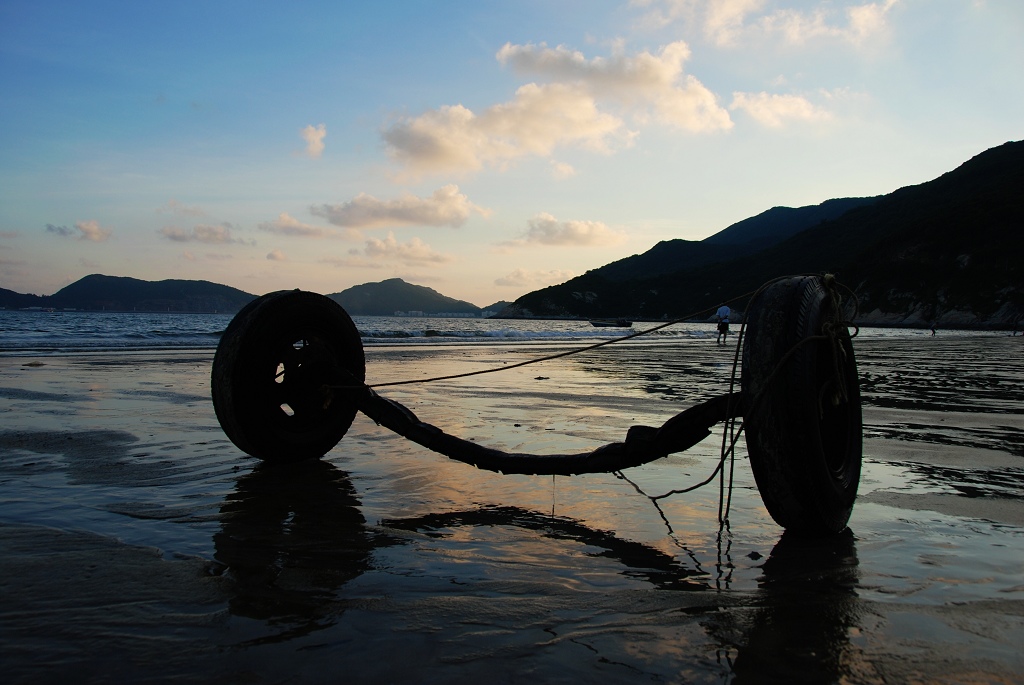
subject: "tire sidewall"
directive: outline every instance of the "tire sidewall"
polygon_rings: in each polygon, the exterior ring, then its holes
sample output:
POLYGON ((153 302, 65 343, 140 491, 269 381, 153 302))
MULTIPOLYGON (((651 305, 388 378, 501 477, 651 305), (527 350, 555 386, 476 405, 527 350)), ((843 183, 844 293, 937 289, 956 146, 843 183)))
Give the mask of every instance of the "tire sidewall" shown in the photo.
POLYGON ((813 533, 838 533, 846 527, 855 500, 861 465, 861 414, 855 359, 848 333, 839 326, 838 343, 843 352, 837 365, 846 387, 846 398, 834 408, 829 401, 832 392, 823 392, 822 385, 834 381, 833 342, 806 339, 821 335, 830 304, 820 277, 797 277, 774 282, 750 302, 744 336, 742 384, 746 406, 744 426, 752 470, 763 500, 771 516, 784 528, 813 533))
MULTIPOLYGON (((267 401, 278 363, 287 347, 299 339, 311 339, 327 350, 339 366, 361 383, 365 377, 365 358, 357 329, 342 307, 325 296, 302 291, 280 291, 263 296, 242 310, 226 329, 214 359, 212 378, 214 407, 225 433, 243 451, 267 461, 292 461, 321 456, 334 447, 351 425, 356 412, 355 405, 339 394, 322 414, 317 413, 312 421, 296 420, 286 417, 279 406, 267 401)), ((324 384, 332 381, 325 372, 324 384)))

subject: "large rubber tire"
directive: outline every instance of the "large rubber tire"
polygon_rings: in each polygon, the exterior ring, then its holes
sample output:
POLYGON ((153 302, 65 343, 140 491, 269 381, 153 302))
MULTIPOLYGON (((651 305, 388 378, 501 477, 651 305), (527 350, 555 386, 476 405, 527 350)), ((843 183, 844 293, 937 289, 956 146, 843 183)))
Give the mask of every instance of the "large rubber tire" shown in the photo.
POLYGON ((295 290, 274 292, 255 299, 235 316, 222 336, 213 363, 211 378, 213 404, 218 420, 229 439, 242 451, 269 462, 289 462, 322 457, 340 441, 351 425, 357 409, 349 393, 328 385, 361 384, 365 378, 365 360, 359 333, 345 310, 333 300, 318 294, 295 290))
POLYGON ((845 325, 829 326, 843 319, 820 277, 794 277, 775 282, 756 294, 748 306, 744 335, 741 383, 745 405, 744 428, 751 466, 762 500, 773 519, 787 530, 816 535, 841 533, 846 527, 853 508, 860 477, 862 446, 862 418, 855 357, 849 333, 845 325), (823 339, 807 340, 827 332, 823 339))

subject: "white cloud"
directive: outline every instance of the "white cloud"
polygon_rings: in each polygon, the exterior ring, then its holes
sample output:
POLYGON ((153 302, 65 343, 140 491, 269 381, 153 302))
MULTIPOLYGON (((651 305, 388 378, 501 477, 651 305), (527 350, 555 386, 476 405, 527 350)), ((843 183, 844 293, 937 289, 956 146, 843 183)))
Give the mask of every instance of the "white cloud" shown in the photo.
POLYGON ((362 235, 359 231, 352 229, 347 229, 343 231, 310 225, 303 223, 283 211, 276 219, 258 224, 258 229, 281 235, 304 238, 340 238, 352 240, 362 239, 362 235))
POLYGON ((662 48, 657 54, 645 51, 629 55, 617 46, 610 57, 590 57, 562 46, 550 48, 545 44, 505 45, 496 53, 496 60, 520 73, 537 75, 548 83, 529 83, 520 87, 511 101, 493 105, 477 113, 462 105, 444 106, 415 117, 400 117, 381 132, 390 156, 403 165, 411 175, 440 172, 472 172, 488 167, 501 168, 523 156, 548 157, 558 148, 573 147, 606 153, 630 146, 637 133, 627 128, 622 116, 631 114, 638 124, 653 121, 695 133, 722 131, 733 126, 727 110, 718 105, 716 96, 694 77, 682 70, 691 53, 685 42, 677 41, 662 48), (617 108, 617 113, 606 111, 606 107, 617 108))
POLYGON ((630 4, 642 8, 644 24, 662 26, 677 22, 683 22, 697 26, 709 41, 721 47, 737 47, 761 37, 775 37, 790 45, 799 45, 818 38, 832 39, 860 46, 887 31, 888 14, 900 0, 881 0, 865 3, 824 3, 816 8, 808 10, 781 8, 767 10, 765 0, 709 0, 702 2, 695 0, 635 0, 630 4))
POLYGON ((490 212, 470 202, 467 196, 459 192, 458 186, 450 184, 436 190, 428 199, 408 194, 394 200, 381 200, 364 193, 349 201, 338 205, 322 205, 309 208, 312 214, 325 218, 334 225, 345 227, 370 228, 392 226, 445 226, 458 227, 464 224, 473 212, 486 216, 490 212))
POLYGON ((492 106, 477 114, 462 105, 445 106, 412 118, 402 118, 387 127, 382 133, 389 156, 404 165, 413 176, 425 173, 478 171, 486 166, 501 168, 511 161, 527 156, 549 156, 556 147, 571 146, 606 152, 617 146, 628 145, 632 136, 619 118, 599 111, 593 97, 581 86, 570 84, 531 84, 520 87, 511 101, 492 106))
POLYGON ((744 22, 747 15, 758 10, 764 4, 762 0, 711 0, 707 5, 703 28, 705 35, 718 45, 726 45, 735 43, 739 39, 744 27, 744 22))
POLYGON ((689 17, 695 13, 695 0, 630 0, 629 5, 643 9, 638 23, 642 28, 653 29, 659 29, 689 17))
POLYGON ((733 96, 733 101, 729 109, 744 111, 761 124, 770 128, 779 128, 789 121, 809 123, 823 122, 832 119, 832 113, 815 105, 804 97, 793 95, 770 94, 765 92, 755 93, 747 93, 735 92, 733 96))
POLYGON ((495 285, 503 287, 532 288, 543 287, 564 282, 573 278, 576 274, 570 271, 558 270, 530 270, 519 268, 506 275, 494 280, 495 285))
POLYGON ((396 240, 393 234, 389 232, 388 236, 382 240, 373 238, 367 239, 364 251, 365 256, 373 260, 384 261, 399 261, 407 265, 418 265, 441 264, 453 261, 452 257, 438 252, 434 250, 420 239, 415 237, 404 243, 396 240))
POLYGON ((714 94, 692 75, 684 74, 684 65, 692 53, 684 41, 677 41, 663 47, 656 55, 646 51, 630 55, 617 48, 610 57, 595 57, 589 60, 580 52, 561 46, 550 48, 543 44, 512 45, 508 43, 499 50, 496 59, 516 70, 580 84, 599 99, 611 101, 632 111, 637 121, 646 122, 650 117, 650 111, 661 123, 692 132, 710 132, 729 129, 732 125, 727 111, 720 107, 714 94))
POLYGON ((76 222, 75 226, 81 233, 80 239, 96 242, 102 242, 107 240, 111 235, 113 231, 101 227, 98 222, 94 220, 86 221, 76 222))
POLYGON ((175 226, 166 226, 157 231, 160 235, 174 242, 196 242, 208 244, 229 244, 233 243, 248 244, 255 244, 254 242, 237 239, 232 236, 230 224, 223 223, 218 225, 199 224, 190 229, 185 229, 175 226))
POLYGON ((576 171, 574 167, 569 164, 551 160, 551 166, 552 176, 557 179, 565 179, 576 175, 576 171))
POLYGON ((325 125, 321 123, 316 126, 308 125, 301 130, 300 134, 306 142, 305 154, 312 158, 318 158, 322 155, 325 146, 324 139, 326 136, 326 130, 325 125))
POLYGON ((284 252, 278 249, 275 249, 266 255, 266 259, 272 261, 277 261, 281 262, 288 261, 288 259, 284 252))
POLYGON ((528 221, 528 228, 521 238, 500 244, 505 247, 520 247, 534 245, 589 247, 612 246, 622 244, 628 238, 624 233, 612 230, 604 222, 579 220, 559 221, 549 213, 539 213, 528 221))
POLYGON ((851 7, 846 10, 849 21, 849 27, 845 37, 855 43, 860 43, 884 32, 887 28, 887 14, 897 4, 898 0, 885 0, 881 2, 873 3, 851 7))
POLYGON ((673 85, 681 75, 683 63, 690 57, 690 51, 685 42, 678 41, 663 48, 658 56, 645 52, 634 55, 627 55, 617 49, 610 58, 596 57, 588 60, 581 52, 571 50, 563 46, 549 48, 545 43, 518 45, 507 43, 496 54, 497 60, 519 72, 541 74, 557 80, 586 83, 594 93, 628 93, 646 90, 660 90, 673 85))

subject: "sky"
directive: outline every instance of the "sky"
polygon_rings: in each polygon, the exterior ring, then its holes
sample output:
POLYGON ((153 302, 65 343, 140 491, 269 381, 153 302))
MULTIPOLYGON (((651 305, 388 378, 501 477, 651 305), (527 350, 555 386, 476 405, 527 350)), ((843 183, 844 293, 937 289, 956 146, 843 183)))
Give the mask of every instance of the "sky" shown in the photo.
POLYGON ((212 281, 257 294, 293 287, 324 293, 396 277, 481 306, 518 297, 676 238, 699 240, 774 206, 806 206, 832 198, 877 195, 933 179, 984 150, 1024 136, 1024 8, 1022 0, 414 0, 365 2, 190 2, 0 0, 0 288, 47 296, 89 274, 212 281))

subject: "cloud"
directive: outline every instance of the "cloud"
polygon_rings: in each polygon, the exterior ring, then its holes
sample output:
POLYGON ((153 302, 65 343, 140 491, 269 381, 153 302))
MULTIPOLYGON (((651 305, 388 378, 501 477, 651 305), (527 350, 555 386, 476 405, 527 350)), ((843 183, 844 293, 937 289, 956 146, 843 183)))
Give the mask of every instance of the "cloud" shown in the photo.
POLYGON ((831 112, 815 105, 802 96, 771 94, 765 92, 755 93, 746 93, 736 92, 733 96, 733 101, 730 110, 743 110, 764 126, 771 128, 780 128, 788 121, 811 123, 826 121, 832 118, 831 112))
POLYGON ((630 55, 617 48, 610 57, 595 57, 589 60, 580 52, 561 46, 550 48, 543 44, 514 45, 507 43, 497 52, 497 59, 517 71, 582 84, 599 99, 612 101, 632 112, 636 121, 644 123, 652 116, 663 124, 695 133, 711 132, 730 129, 732 123, 726 110, 718 105, 716 96, 695 77, 684 73, 684 64, 692 54, 686 42, 676 41, 665 46, 656 54, 646 51, 630 55))
POLYGON ((887 28, 887 16, 889 12, 897 4, 898 0, 885 0, 884 2, 872 3, 847 8, 846 12, 849 20, 849 27, 845 37, 855 43, 861 43, 872 37, 883 33, 887 28))
POLYGON ((383 240, 373 238, 367 239, 364 254, 372 260, 385 261, 399 261, 407 265, 418 265, 441 264, 453 261, 453 257, 439 253, 417 237, 413 237, 407 242, 403 243, 396 240, 393 234, 389 232, 388 236, 383 240))
POLYGON ((393 226, 445 226, 458 227, 463 225, 473 212, 487 216, 490 212, 470 202, 467 196, 459 192, 458 186, 450 184, 436 190, 428 199, 408 194, 394 200, 380 200, 363 192, 352 200, 338 205, 323 205, 310 207, 310 212, 327 220, 334 225, 345 227, 370 228, 393 226))
POLYGON ((764 4, 762 0, 712 0, 706 4, 707 10, 704 23, 704 33, 718 45, 729 45, 738 40, 743 30, 744 19, 747 15, 759 9, 764 4))
POLYGON ((81 234, 80 239, 96 242, 105 242, 111 235, 113 231, 101 227, 95 219, 90 221, 76 222, 75 228, 79 230, 81 234))
POLYGON ((514 160, 528 156, 549 157, 556 149, 572 147, 607 153, 630 146, 637 133, 627 127, 622 117, 630 113, 638 124, 653 121, 695 133, 725 130, 733 126, 727 110, 718 105, 716 96, 697 79, 682 70, 691 53, 684 41, 668 44, 655 54, 647 51, 629 55, 617 48, 610 57, 591 58, 562 46, 550 48, 545 43, 518 45, 507 43, 495 54, 497 61, 519 73, 537 76, 547 83, 529 83, 520 87, 511 101, 493 105, 477 113, 460 104, 444 106, 413 117, 400 117, 381 132, 389 155, 414 175, 439 172, 472 172, 488 167, 501 169, 514 160), (606 107, 618 108, 619 112, 606 111, 606 107))
POLYGON ((551 163, 551 171, 554 178, 559 180, 569 178, 576 175, 576 171, 574 167, 566 163, 559 162, 552 160, 551 163))
POLYGON ((696 7, 694 0, 630 0, 629 5, 633 7, 641 8, 641 14, 638 23, 641 28, 649 29, 659 29, 686 18, 690 18, 695 13, 696 7))
POLYGON ((495 285, 503 287, 515 287, 519 288, 528 287, 543 287, 564 282, 573 278, 576 274, 570 271, 558 270, 528 270, 519 268, 502 277, 495 279, 495 285))
POLYGON ((174 226, 166 226, 160 229, 158 233, 169 240, 176 242, 196 242, 208 244, 247 244, 254 245, 255 241, 249 241, 233 238, 231 231, 231 225, 225 222, 218 225, 199 224, 190 229, 184 229, 174 226))
POLYGON ((266 259, 272 261, 277 261, 281 262, 288 261, 287 256, 280 249, 275 249, 266 255, 266 259))
POLYGON ((17 231, 0 231, 0 239, 12 239, 20 237, 20 233, 17 231))
POLYGON ((563 46, 549 48, 545 43, 518 45, 506 43, 495 56, 501 64, 511 66, 516 72, 539 74, 558 80, 585 83, 596 93, 628 93, 659 90, 673 86, 681 74, 683 63, 690 57, 690 51, 685 42, 679 41, 664 47, 658 56, 645 51, 635 55, 627 55, 618 50, 610 58, 596 57, 588 60, 581 52, 571 50, 563 46))
POLYGON ((353 240, 362 239, 362 235, 359 231, 352 229, 347 229, 343 231, 306 224, 299 221, 283 211, 275 220, 258 224, 258 229, 281 235, 304 238, 337 238, 353 240))
POLYGON ((629 145, 633 135, 618 117, 599 111, 592 95, 579 85, 555 83, 546 85, 528 84, 517 89, 514 100, 489 107, 478 114, 461 105, 445 106, 411 118, 402 118, 388 126, 382 134, 389 156, 402 164, 414 175, 442 172, 472 172, 488 167, 502 168, 511 161, 527 156, 548 156, 558 147, 570 146, 608 153, 613 147, 629 145))
POLYGON ((889 13, 900 0, 885 0, 856 4, 846 3, 845 7, 837 7, 832 3, 810 10, 802 10, 781 8, 765 11, 766 0, 708 0, 704 3, 693 0, 633 0, 632 5, 642 8, 642 24, 659 27, 678 22, 684 22, 698 27, 706 39, 720 47, 736 47, 760 38, 777 38, 790 45, 800 45, 819 38, 836 40, 859 46, 885 33, 889 13))
POLYGON ((832 14, 821 8, 809 13, 793 10, 779 10, 762 18, 754 30, 759 30, 768 35, 780 35, 787 44, 800 45, 817 38, 830 38, 859 46, 878 36, 883 35, 887 28, 887 15, 899 0, 884 0, 879 2, 855 5, 843 9, 846 20, 845 25, 832 21, 832 14))
POLYGON ((521 247, 535 245, 589 247, 612 246, 622 244, 628 238, 624 233, 612 230, 604 222, 579 220, 559 221, 549 213, 539 213, 528 221, 528 229, 520 239, 501 243, 504 247, 521 247))
POLYGON ((326 136, 326 130, 325 125, 321 123, 316 126, 308 125, 301 130, 300 134, 306 142, 305 154, 312 158, 319 158, 322 154, 325 146, 323 141, 326 136))
POLYGON ((46 231, 62 237, 73 237, 78 240, 84 240, 94 242, 103 242, 109 239, 112 234, 112 230, 101 227, 97 221, 93 220, 76 222, 73 229, 66 226, 59 226, 51 224, 46 224, 46 231))
POLYGON ((74 235, 74 230, 66 226, 59 226, 51 224, 46 224, 46 231, 64 237, 70 237, 74 235))
POLYGON ((160 213, 169 212, 173 214, 185 216, 197 217, 206 216, 205 211, 200 208, 187 206, 172 198, 168 203, 157 210, 160 213))

